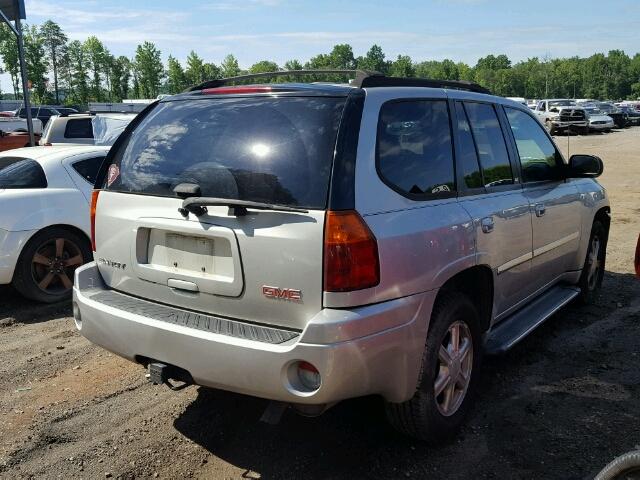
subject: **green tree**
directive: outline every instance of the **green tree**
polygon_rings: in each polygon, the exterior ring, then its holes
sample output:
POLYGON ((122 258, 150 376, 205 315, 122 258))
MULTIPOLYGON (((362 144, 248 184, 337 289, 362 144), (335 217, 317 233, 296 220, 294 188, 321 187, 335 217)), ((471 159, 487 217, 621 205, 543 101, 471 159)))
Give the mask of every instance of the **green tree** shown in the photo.
POLYGON ((250 67, 249 72, 253 74, 257 73, 261 73, 274 72, 278 71, 279 69, 278 65, 274 62, 266 60, 264 60, 256 63, 250 67))
POLYGON ((0 27, 0 56, 2 56, 4 69, 10 75, 14 92, 15 92, 16 99, 20 89, 20 74, 18 54, 17 44, 15 35, 7 25, 1 22, 0 27))
POLYGON ((97 102, 104 100, 102 85, 102 75, 108 68, 107 64, 108 52, 102 42, 96 36, 91 36, 82 44, 86 54, 86 59, 88 67, 92 74, 91 79, 91 97, 97 102))
POLYGON ((111 89, 110 87, 111 96, 114 101, 121 101, 127 97, 129 89, 129 83, 131 75, 131 65, 129 59, 125 56, 118 56, 120 57, 113 58, 110 67, 111 89))
POLYGON ((137 80, 139 84, 139 94, 145 98, 157 98, 164 73, 164 68, 161 59, 161 53, 153 43, 146 41, 137 47, 135 57, 135 69, 137 73, 137 80))
POLYGON ((174 94, 181 92, 185 89, 190 82, 187 78, 180 62, 172 56, 170 55, 167 61, 167 81, 169 93, 174 94))
POLYGON ((201 83, 205 80, 204 63, 203 59, 197 55, 195 51, 192 50, 189 54, 186 60, 186 68, 184 71, 184 76, 188 85, 196 85, 201 83))
POLYGON ((83 104, 87 104, 89 95, 88 78, 89 65, 83 44, 77 40, 69 42, 68 51, 71 73, 71 77, 75 86, 76 98, 77 103, 83 104))
POLYGON ((204 80, 206 81, 221 78, 221 72, 219 67, 213 63, 205 63, 203 67, 204 75, 204 80))
POLYGON ((27 66, 28 77, 32 84, 32 90, 34 103, 49 103, 50 98, 47 91, 48 78, 46 77, 48 69, 45 52, 43 39, 38 28, 34 25, 32 26, 25 26, 23 33, 25 52, 25 59, 27 66))
POLYGON ((391 64, 389 70, 389 74, 394 77, 411 77, 415 76, 415 69, 411 59, 409 56, 398 55, 398 57, 391 64))
POLYGON ((347 44, 339 44, 334 46, 329 56, 329 64, 331 68, 336 69, 356 69, 356 64, 353 52, 351 45, 347 44))
POLYGON ((221 74, 223 78, 233 77, 239 75, 241 71, 237 60, 234 55, 230 54, 224 58, 221 64, 221 74))
POLYGON ((388 70, 388 64, 385 60, 385 55, 381 47, 375 44, 373 44, 364 57, 358 57, 356 62, 358 70, 359 69, 384 73, 388 70))
POLYGON ((60 103, 59 97, 58 80, 58 69, 61 55, 63 55, 68 39, 58 24, 50 20, 49 20, 40 26, 40 34, 49 58, 49 63, 52 69, 54 82, 54 92, 56 105, 60 103))

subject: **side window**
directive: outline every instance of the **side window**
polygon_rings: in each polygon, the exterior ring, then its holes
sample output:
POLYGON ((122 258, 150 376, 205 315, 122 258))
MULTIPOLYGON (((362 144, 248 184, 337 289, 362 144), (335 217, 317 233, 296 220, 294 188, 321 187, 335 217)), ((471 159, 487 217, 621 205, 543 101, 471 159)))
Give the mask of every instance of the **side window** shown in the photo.
POLYGON ((65 128, 64 137, 67 138, 78 138, 89 139, 94 138, 91 118, 83 118, 81 119, 69 119, 66 124, 65 128))
POLYGON ((39 163, 30 159, 24 159, 7 166, 0 171, 0 189, 39 188, 47 188, 47 181, 43 170, 39 163))
POLYGON ((538 122, 527 114, 516 109, 505 107, 505 111, 514 136, 522 169, 523 182, 549 181, 560 179, 562 161, 559 153, 538 122))
POLYGON ((483 187, 482 177, 480 171, 477 152, 467 117, 464 107, 461 102, 456 102, 455 106, 457 119, 457 130, 458 134, 460 155, 458 159, 461 170, 464 178, 465 184, 467 188, 479 188, 483 187))
POLYGON ((39 114, 42 116, 51 116, 52 114, 52 113, 51 109, 45 108, 40 108, 40 110, 39 114))
POLYGON ((481 165, 485 187, 492 187, 514 183, 509 157, 505 141, 498 118, 493 106, 489 104, 470 102, 464 102, 465 107, 471 127, 481 165))
POLYGON ((377 146, 377 166, 378 172, 383 181, 392 188, 402 194, 415 197, 449 196, 455 189, 453 153, 448 107, 445 100, 412 100, 389 102, 382 106, 378 125, 377 146))
POLYGON ((93 185, 95 183, 98 171, 99 170, 104 159, 104 157, 96 157, 94 158, 86 159, 78 161, 72 164, 73 169, 81 176, 87 181, 93 185))

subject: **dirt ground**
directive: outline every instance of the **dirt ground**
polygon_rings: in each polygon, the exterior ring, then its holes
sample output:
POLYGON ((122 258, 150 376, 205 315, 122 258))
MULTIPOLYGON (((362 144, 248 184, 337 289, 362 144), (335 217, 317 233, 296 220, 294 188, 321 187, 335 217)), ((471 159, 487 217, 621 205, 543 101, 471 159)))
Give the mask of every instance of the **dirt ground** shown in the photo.
MULTIPOLYGON (((640 445, 640 282, 632 274, 633 249, 640 229, 640 127, 622 131, 570 138, 572 153, 594 153, 604 158, 605 172, 601 179, 611 198, 613 217, 605 281, 600 299, 592 307, 570 305, 504 357, 488 359, 483 366, 480 398, 461 433, 452 444, 432 448, 397 435, 384 423, 381 403, 373 397, 343 402, 319 418, 307 419, 288 411, 277 427, 258 422, 267 402, 194 386, 178 392, 146 383, 144 370, 88 343, 75 329, 69 304, 41 306, 19 298, 10 288, 0 286, 0 478, 198 478, 327 479, 394 478, 589 479, 611 459, 640 445)), ((566 153, 568 138, 560 136, 557 142, 566 153)))

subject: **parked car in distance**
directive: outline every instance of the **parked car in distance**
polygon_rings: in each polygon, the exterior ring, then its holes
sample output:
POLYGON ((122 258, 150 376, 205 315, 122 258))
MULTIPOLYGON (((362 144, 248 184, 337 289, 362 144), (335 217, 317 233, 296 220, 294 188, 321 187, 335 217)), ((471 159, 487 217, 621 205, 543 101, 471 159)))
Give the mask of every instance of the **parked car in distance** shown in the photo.
POLYGON ((56 110, 62 115, 66 115, 77 114, 80 112, 74 108, 68 107, 56 107, 56 110))
POLYGON ((64 147, 39 147, 23 148, 0 153, 0 256, 0 284, 11 284, 27 298, 46 303, 62 300, 70 295, 74 272, 76 268, 92 259, 90 239, 89 202, 95 176, 107 152, 108 147, 84 146, 68 146, 64 147))
MULTIPOLYGON (((24 147, 28 147, 30 142, 29 134, 25 132, 7 132, 0 131, 0 152, 14 149, 24 147)), ((34 135, 34 139, 37 143, 40 139, 40 135, 36 134, 34 135)))
POLYGON ((534 111, 547 130, 552 135, 558 132, 572 130, 585 134, 589 133, 589 125, 586 113, 582 107, 577 106, 573 100, 565 99, 550 99, 539 101, 534 111))
POLYGON ((613 119, 614 123, 617 128, 624 128, 628 126, 628 115, 620 109, 611 103, 603 102, 596 101, 596 102, 585 103, 581 105, 585 107, 591 106, 595 107, 603 113, 607 115, 613 119))
POLYGON ((599 110, 596 107, 587 106, 583 107, 587 114, 589 123, 589 129, 593 131, 600 131, 609 132, 613 129, 615 125, 613 119, 607 115, 604 114, 599 110))
POLYGON ((99 172, 91 205, 95 262, 76 270, 73 309, 77 328, 88 340, 149 369, 152 382, 182 381, 288 403, 307 415, 316 415, 342 399, 375 394, 384 398, 389 421, 403 433, 435 443, 452 437, 474 400, 483 352, 504 352, 574 298, 592 301, 603 279, 610 209, 605 190, 594 180, 603 170, 600 158, 575 154, 567 161, 528 107, 491 94, 477 84, 370 76, 361 71, 351 84, 271 84, 234 87, 219 79, 160 101, 135 119, 113 146, 99 172))
MULTIPOLYGON (((13 132, 27 132, 28 130, 27 120, 22 118, 16 117, 0 117, 0 130, 6 133, 13 132)), ((41 135, 43 130, 42 123, 39 119, 35 118, 32 121, 34 133, 40 135, 41 135)))
POLYGON ((111 145, 120 133, 136 115, 133 114, 104 113, 106 114, 82 114, 60 115, 51 117, 40 140, 40 145, 84 144, 89 145, 97 144, 102 145, 111 145), (113 133, 110 138, 109 133, 113 133))
MULTIPOLYGON (((31 115, 33 119, 38 118, 42 123, 43 127, 46 125, 50 117, 54 115, 58 115, 61 113, 53 107, 47 106, 35 106, 31 108, 31 115)), ((22 107, 16 112, 16 116, 22 118, 26 118, 26 111, 24 107, 22 107)))
POLYGON ((627 124, 636 126, 640 125, 640 110, 638 110, 632 105, 619 105, 618 107, 623 113, 627 115, 627 124))

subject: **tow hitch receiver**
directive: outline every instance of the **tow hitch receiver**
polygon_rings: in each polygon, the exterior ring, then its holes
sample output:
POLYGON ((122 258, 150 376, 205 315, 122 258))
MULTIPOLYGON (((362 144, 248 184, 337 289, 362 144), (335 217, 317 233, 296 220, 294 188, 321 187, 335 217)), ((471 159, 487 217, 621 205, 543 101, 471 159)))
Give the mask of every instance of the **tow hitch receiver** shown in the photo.
POLYGON ((165 384, 172 390, 177 391, 193 384, 193 381, 189 373, 179 368, 161 363, 157 362, 148 364, 149 372, 147 376, 148 380, 155 385, 165 384), (170 382, 170 380, 177 380, 183 382, 181 385, 176 385, 170 382))

